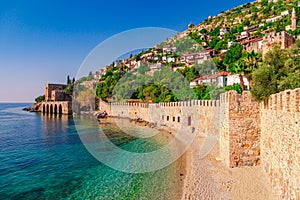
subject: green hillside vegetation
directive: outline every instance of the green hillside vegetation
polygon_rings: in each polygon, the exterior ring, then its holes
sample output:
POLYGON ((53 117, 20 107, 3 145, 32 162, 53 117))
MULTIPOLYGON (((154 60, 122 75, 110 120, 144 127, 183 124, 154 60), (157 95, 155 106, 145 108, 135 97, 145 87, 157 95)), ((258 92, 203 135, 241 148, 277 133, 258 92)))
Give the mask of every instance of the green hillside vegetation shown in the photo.
MULTIPOLYGON (((256 26, 256 31, 252 33, 252 36, 263 37, 266 32, 274 31, 279 32, 286 29, 284 28, 291 24, 291 15, 281 15, 282 11, 287 11, 291 12, 294 7, 298 16, 300 16, 300 10, 297 0, 288 0, 284 1, 280 0, 276 3, 268 3, 268 0, 264 0, 260 2, 254 2, 243 5, 221 13, 214 17, 210 17, 196 26, 190 25, 188 30, 175 36, 156 46, 156 48, 162 48, 166 46, 173 46, 177 49, 176 53, 167 53, 159 52, 155 55, 157 59, 150 58, 146 62, 153 63, 161 62, 163 57, 170 58, 176 58, 175 62, 167 62, 165 67, 160 70, 152 73, 150 67, 146 65, 142 65, 134 72, 128 72, 130 69, 123 64, 117 67, 109 66, 107 71, 96 85, 96 95, 104 100, 117 101, 126 101, 130 99, 139 99, 145 102, 151 101, 158 102, 164 102, 188 100, 193 99, 203 99, 205 100, 218 98, 220 93, 230 90, 235 90, 239 93, 246 89, 242 76, 243 74, 250 84, 250 90, 255 99, 259 101, 266 99, 272 94, 287 89, 292 89, 300 86, 299 61, 299 43, 294 48, 281 50, 278 46, 264 56, 264 61, 261 53, 247 52, 240 43, 234 43, 229 47, 228 42, 237 42, 237 36, 241 34, 245 29, 245 27, 252 27, 256 26), (224 71, 239 75, 240 83, 222 88, 218 88, 214 85, 201 84, 193 88, 189 88, 189 83, 196 78, 213 72, 224 71), (200 64, 186 65, 178 60, 185 53, 201 52, 203 48, 216 50, 216 54, 211 61, 200 64), (264 22, 268 19, 277 16, 281 16, 281 18, 274 22, 264 22), (220 30, 224 28, 230 28, 225 33, 223 37, 220 37, 220 30), (174 72, 170 69, 173 67, 182 67, 174 72), (183 38, 183 34, 187 36, 183 38)), ((140 61, 144 54, 153 52, 153 48, 135 55, 131 55, 130 60, 140 61)), ((300 20, 297 20, 297 27, 294 31, 288 30, 289 33, 295 36, 300 35, 300 20)))
POLYGON ((294 48, 281 50, 277 45, 272 51, 268 52, 264 60, 260 66, 253 73, 253 85, 251 89, 252 94, 255 99, 259 101, 263 100, 267 98, 272 94, 288 89, 294 89, 300 87, 300 59, 299 55, 300 49, 300 43, 299 40, 297 44, 294 48))

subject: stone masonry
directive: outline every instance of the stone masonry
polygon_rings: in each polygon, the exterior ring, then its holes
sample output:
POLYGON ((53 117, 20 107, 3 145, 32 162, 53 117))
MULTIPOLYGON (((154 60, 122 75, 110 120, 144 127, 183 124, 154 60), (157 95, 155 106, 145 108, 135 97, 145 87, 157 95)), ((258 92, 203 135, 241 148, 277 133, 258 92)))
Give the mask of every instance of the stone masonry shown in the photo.
POLYGON ((234 91, 229 91, 229 92, 222 94, 220 99, 221 103, 221 109, 223 116, 221 117, 222 121, 220 122, 222 126, 220 130, 220 155, 225 161, 229 167, 248 166, 258 165, 260 161, 260 126, 259 105, 251 96, 250 91, 245 91, 241 96, 234 91))
POLYGON ((40 108, 39 106, 39 111, 46 114, 72 114, 72 98, 64 92, 64 90, 67 86, 63 84, 46 84, 45 93, 45 101, 42 102, 40 108))
POLYGON ((261 144, 262 164, 269 177, 272 184, 273 191, 282 199, 291 199, 293 200, 300 199, 300 89, 293 90, 287 90, 277 94, 272 95, 268 100, 261 104, 260 114, 261 116, 261 144))

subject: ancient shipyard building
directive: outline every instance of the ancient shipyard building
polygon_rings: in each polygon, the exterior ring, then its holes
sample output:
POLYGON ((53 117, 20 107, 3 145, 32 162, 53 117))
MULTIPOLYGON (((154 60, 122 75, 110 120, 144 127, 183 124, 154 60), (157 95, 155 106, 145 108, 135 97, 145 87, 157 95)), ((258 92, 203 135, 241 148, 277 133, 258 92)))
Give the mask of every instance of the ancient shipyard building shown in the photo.
POLYGON ((60 84, 46 84, 45 93, 45 101, 42 102, 41 108, 41 112, 47 114, 72 114, 72 100, 71 96, 70 96, 64 92, 64 90, 67 86, 68 85, 60 84))

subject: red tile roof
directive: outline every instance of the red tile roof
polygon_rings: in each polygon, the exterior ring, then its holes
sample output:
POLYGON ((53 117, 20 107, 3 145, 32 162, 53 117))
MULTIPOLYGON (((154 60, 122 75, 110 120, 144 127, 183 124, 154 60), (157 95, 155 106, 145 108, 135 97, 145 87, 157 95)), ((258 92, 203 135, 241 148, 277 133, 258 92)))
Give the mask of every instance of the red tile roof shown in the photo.
POLYGON ((192 81, 193 82, 201 80, 208 79, 216 78, 222 76, 227 76, 230 74, 227 72, 220 72, 216 74, 202 76, 197 78, 192 81))
POLYGON ((243 45, 251 42, 257 42, 263 40, 263 38, 253 38, 255 39, 246 40, 240 43, 243 45))

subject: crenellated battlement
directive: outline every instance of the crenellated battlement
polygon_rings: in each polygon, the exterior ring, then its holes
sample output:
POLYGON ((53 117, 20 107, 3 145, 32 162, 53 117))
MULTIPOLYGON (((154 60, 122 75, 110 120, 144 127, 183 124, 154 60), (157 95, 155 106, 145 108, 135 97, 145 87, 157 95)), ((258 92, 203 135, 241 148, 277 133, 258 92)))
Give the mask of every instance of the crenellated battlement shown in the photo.
POLYGON ((255 101, 252 97, 250 91, 245 91, 241 94, 238 94, 236 91, 232 90, 225 93, 222 93, 220 96, 220 103, 224 103, 232 105, 240 105, 246 103, 246 104, 250 103, 254 103, 255 101))
POLYGON ((289 112, 300 112, 300 88, 296 88, 298 89, 290 90, 286 90, 282 92, 276 94, 272 94, 268 99, 261 103, 261 109, 274 110, 279 110, 289 112))
POLYGON ((150 105, 156 107, 191 107, 195 106, 214 107, 219 107, 220 105, 220 101, 218 100, 192 100, 190 101, 169 102, 151 103, 135 103, 121 102, 117 102, 107 103, 102 101, 102 103, 106 103, 107 105, 114 106, 120 106, 139 107, 148 108, 149 106, 150 105))
POLYGON ((300 181, 299 177, 300 165, 299 161, 300 135, 300 107, 299 103, 300 97, 300 88, 292 90, 286 90, 276 94, 271 95, 268 99, 261 103, 260 107, 261 127, 260 147, 261 149, 261 158, 264 169, 269 176, 274 190, 282 199, 300 199, 300 181))

